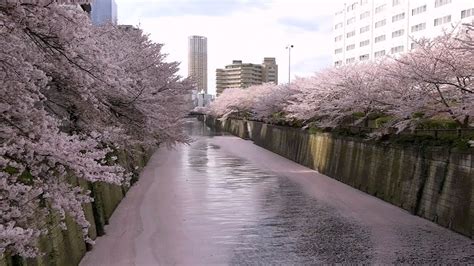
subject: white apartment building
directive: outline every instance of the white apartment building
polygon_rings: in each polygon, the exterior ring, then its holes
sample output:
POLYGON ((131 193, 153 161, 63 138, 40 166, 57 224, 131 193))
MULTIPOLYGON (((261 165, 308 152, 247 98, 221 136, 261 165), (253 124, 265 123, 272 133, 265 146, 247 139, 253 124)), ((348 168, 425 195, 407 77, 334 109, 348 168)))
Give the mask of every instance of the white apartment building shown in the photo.
POLYGON ((334 67, 359 61, 369 60, 391 54, 395 54, 408 51, 413 48, 413 41, 422 37, 431 38, 441 34, 444 30, 448 30, 459 24, 474 21, 474 0, 353 0, 344 4, 344 8, 335 13, 333 38, 334 44, 333 59, 334 67))

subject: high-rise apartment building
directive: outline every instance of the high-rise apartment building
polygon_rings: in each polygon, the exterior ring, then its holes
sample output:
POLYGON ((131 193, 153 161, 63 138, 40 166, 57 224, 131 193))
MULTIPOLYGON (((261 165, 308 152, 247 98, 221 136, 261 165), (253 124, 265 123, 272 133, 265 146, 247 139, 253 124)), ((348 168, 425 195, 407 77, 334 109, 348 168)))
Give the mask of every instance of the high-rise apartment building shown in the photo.
POLYGON ((208 91, 207 84, 207 38, 202 36, 189 36, 188 39, 188 76, 192 77, 195 81, 197 85, 198 92, 204 91, 206 95, 208 91))
POLYGON ((263 62, 262 65, 262 81, 263 83, 272 82, 276 84, 278 84, 278 66, 274 57, 265 57, 263 62))
POLYGON ((474 18, 474 1, 470 0, 355 0, 345 3, 344 8, 335 13, 334 28, 334 54, 333 59, 334 67, 355 62, 374 59, 411 50, 414 46, 413 41, 422 37, 432 38, 443 33, 443 30, 448 30, 462 22, 471 22, 474 18))
POLYGON ((102 25, 107 23, 111 23, 115 25, 117 25, 117 6, 115 0, 93 0, 91 4, 91 15, 92 23, 95 25, 102 25))
POLYGON ((264 83, 271 82, 278 84, 278 67, 275 58, 265 57, 263 64, 242 63, 242 60, 234 60, 232 64, 227 66, 223 69, 216 69, 216 93, 218 95, 228 88, 245 88, 254 85, 259 85, 264 83))

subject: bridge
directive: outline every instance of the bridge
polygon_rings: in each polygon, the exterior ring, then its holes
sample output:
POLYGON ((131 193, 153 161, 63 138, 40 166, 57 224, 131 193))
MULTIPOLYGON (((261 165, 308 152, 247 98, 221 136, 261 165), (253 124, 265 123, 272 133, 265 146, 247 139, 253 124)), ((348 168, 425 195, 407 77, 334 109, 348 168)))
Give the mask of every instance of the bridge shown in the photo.
POLYGON ((128 193, 113 215, 106 229, 106 235, 97 239, 94 248, 82 260, 81 265, 156 265, 273 264, 366 263, 473 263, 473 240, 414 215, 383 201, 277 155, 255 145, 250 141, 210 130, 201 122, 190 118, 187 129, 195 140, 189 145, 181 145, 172 150, 162 147, 153 156, 144 170, 139 181, 128 193))

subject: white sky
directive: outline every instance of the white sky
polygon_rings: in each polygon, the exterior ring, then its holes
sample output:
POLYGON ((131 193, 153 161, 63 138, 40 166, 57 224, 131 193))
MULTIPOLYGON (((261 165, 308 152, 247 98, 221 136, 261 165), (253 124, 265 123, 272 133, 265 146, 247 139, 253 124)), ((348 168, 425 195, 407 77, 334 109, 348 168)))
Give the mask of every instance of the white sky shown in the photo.
POLYGON ((210 94, 215 94, 215 70, 229 64, 234 60, 242 60, 246 63, 262 63, 264 57, 276 57, 279 68, 279 83, 286 83, 288 79, 288 52, 285 48, 287 44, 294 44, 291 54, 291 76, 307 76, 320 69, 331 65, 333 49, 333 39, 332 30, 334 13, 343 6, 344 0, 134 0, 116 0, 118 11, 118 18, 119 24, 139 25, 145 32, 150 34, 153 41, 165 44, 164 52, 168 54, 168 60, 181 62, 180 76, 187 76, 187 38, 191 35, 201 35, 208 38, 208 90, 210 94))

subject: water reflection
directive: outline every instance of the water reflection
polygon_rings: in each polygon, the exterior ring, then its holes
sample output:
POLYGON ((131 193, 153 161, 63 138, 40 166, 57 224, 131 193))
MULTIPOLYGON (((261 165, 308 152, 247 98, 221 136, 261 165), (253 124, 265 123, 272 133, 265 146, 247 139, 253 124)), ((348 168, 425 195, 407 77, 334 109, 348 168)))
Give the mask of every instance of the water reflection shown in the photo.
POLYGON ((300 264, 346 262, 364 263, 372 260, 371 248, 372 244, 366 229, 339 215, 335 210, 303 193, 300 187, 284 177, 263 171, 254 163, 222 152, 219 146, 212 144, 210 138, 222 134, 211 130, 198 121, 188 121, 187 130, 195 140, 193 144, 184 148, 182 166, 183 195, 190 195, 183 211, 184 219, 188 230, 203 230, 207 232, 205 238, 206 245, 212 246, 221 252, 219 260, 213 260, 208 263, 214 262, 237 264, 300 264), (204 227, 213 226, 212 231, 204 227))
POLYGON ((186 121, 185 126, 185 130, 188 135, 196 137, 207 136, 209 137, 216 136, 228 135, 228 133, 220 131, 217 131, 206 126, 204 122, 205 121, 199 121, 195 118, 188 118, 186 121))
POLYGON ((224 264, 247 265, 294 265, 346 263, 367 264, 396 264, 400 263, 474 265, 474 256, 472 240, 409 214, 333 180, 311 174, 304 168, 288 163, 277 156, 257 149, 250 143, 212 131, 199 121, 189 120, 185 127, 195 140, 189 146, 179 145, 173 150, 160 149, 152 158, 143 172, 141 179, 128 193, 110 221, 106 235, 98 239, 96 247, 86 257, 83 265, 220 265, 224 264), (235 145, 242 145, 238 154, 231 155, 235 145), (279 173, 276 169, 263 168, 262 163, 279 168, 279 173), (257 158, 249 162, 246 158, 257 158))

